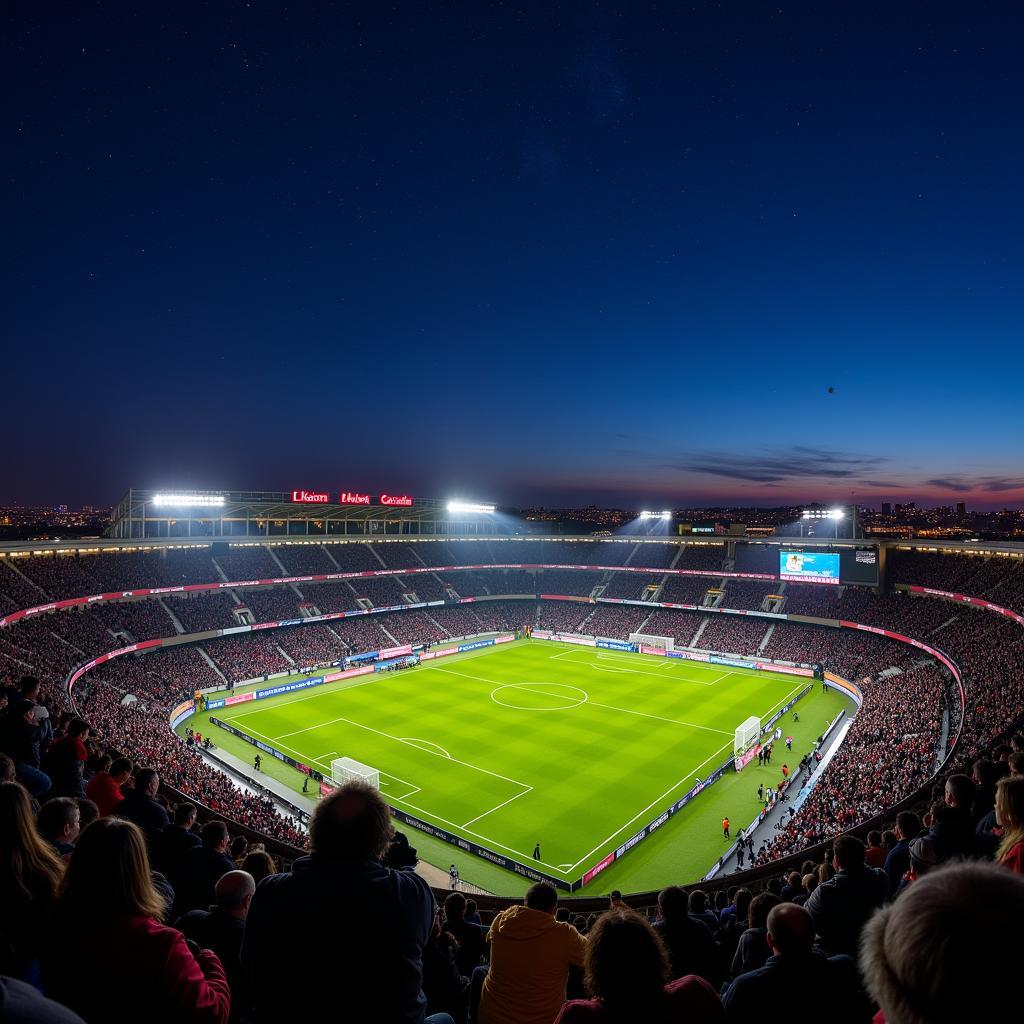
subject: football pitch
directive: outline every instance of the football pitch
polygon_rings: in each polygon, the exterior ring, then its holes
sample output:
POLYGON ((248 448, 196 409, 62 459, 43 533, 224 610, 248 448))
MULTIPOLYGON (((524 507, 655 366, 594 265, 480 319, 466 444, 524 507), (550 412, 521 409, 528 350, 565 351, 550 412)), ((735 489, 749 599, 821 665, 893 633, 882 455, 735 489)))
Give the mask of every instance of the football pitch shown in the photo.
MULTIPOLYGON (((764 721, 814 680, 798 677, 533 640, 482 649, 397 672, 387 672, 218 710, 220 720, 329 776, 331 760, 346 755, 379 770, 381 791, 390 804, 432 824, 568 882, 579 877, 722 764, 732 751, 735 728, 752 714, 764 721)), ((698 822, 702 837, 687 867, 693 875, 707 872, 723 847, 717 809, 702 793, 661 830, 677 834, 698 822)), ((798 710, 821 704, 807 728, 814 734, 844 703, 815 684, 798 710)), ((754 771, 743 772, 751 792, 730 811, 737 828, 757 813, 754 771)), ((227 747, 251 760, 253 748, 216 729, 215 742, 230 738, 248 750, 227 747)), ((464 851, 447 847, 467 878, 473 878, 464 851)), ((634 851, 615 866, 616 884, 627 885, 622 870, 638 852, 634 851)), ((761 782, 775 781, 784 756, 778 758, 761 782)), ((706 794, 740 778, 730 773, 706 794)), ((806 745, 794 747, 792 762, 797 762, 806 745)), ((278 763, 279 768, 301 780, 299 773, 278 763)), ((415 846, 421 835, 406 828, 415 846)))

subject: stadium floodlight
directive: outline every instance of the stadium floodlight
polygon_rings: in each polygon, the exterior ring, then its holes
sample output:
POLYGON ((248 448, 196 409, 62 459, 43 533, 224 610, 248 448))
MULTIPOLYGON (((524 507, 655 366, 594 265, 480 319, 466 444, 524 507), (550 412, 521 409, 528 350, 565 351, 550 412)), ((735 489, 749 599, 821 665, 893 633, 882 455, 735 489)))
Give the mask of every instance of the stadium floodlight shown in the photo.
POLYGON ((671 519, 672 515, 671 511, 666 510, 659 512, 655 512, 645 510, 640 512, 639 517, 641 520, 660 519, 671 519))
POLYGON ((843 509, 838 507, 829 511, 828 516, 832 519, 838 520, 844 518, 845 513, 843 509))
POLYGON ((458 500, 450 500, 447 505, 448 512, 453 513, 486 514, 493 514, 496 510, 495 504, 467 502, 458 500))
POLYGON ((217 507, 225 505, 225 499, 223 495, 204 494, 158 493, 152 499, 154 506, 160 507, 164 506, 177 507, 217 507))

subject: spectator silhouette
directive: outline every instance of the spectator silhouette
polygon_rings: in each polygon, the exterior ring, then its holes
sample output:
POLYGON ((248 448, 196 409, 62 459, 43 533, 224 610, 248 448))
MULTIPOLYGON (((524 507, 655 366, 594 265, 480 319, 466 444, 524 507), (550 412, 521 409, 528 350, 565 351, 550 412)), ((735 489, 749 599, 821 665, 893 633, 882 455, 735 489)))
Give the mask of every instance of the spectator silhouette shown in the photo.
POLYGON ((166 905, 152 883, 146 845, 141 830, 130 822, 112 816, 94 821, 81 835, 69 863, 42 960, 45 990, 92 1024, 136 1024, 141 1017, 151 1024, 190 1022, 197 1024, 226 1024, 230 1010, 230 990, 219 958, 207 949, 194 956, 180 932, 159 923, 166 905))
POLYGON ((702 978, 692 975, 669 981, 668 954, 659 936, 646 919, 623 907, 615 906, 599 918, 588 940, 585 957, 585 984, 591 999, 567 1001, 557 1018, 556 1024, 607 1024, 638 1021, 661 1024, 685 1020, 691 1024, 717 1024, 726 1020, 722 1006, 713 988, 702 978))

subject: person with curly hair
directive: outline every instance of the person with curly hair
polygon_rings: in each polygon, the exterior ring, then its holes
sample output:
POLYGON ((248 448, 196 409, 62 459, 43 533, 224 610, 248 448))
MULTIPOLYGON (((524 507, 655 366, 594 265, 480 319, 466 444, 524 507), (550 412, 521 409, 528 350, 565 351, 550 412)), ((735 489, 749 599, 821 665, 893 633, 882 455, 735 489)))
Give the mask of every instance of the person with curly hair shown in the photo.
POLYGON ((613 908, 600 917, 589 936, 585 957, 585 985, 591 999, 567 1001, 554 1024, 669 1024, 680 1020, 690 1024, 720 1024, 726 1019, 723 1007, 713 988, 702 978, 691 974, 669 982, 669 957, 663 942, 646 918, 626 908, 613 908))

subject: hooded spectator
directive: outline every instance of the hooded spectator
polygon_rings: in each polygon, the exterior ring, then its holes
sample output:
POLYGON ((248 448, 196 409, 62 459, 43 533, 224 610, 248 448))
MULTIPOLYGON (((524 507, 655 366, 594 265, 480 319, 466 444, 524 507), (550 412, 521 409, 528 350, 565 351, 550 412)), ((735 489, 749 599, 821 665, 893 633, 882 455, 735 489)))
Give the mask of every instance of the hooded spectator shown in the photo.
POLYGON ((90 1024, 136 1024, 141 1017, 149 1024, 192 1022, 199 1024, 226 1024, 230 1010, 230 990, 218 957, 207 949, 194 956, 181 933, 158 922, 166 907, 152 883, 146 846, 141 830, 129 821, 111 817, 99 819, 82 834, 70 861, 54 916, 54 925, 43 956, 43 975, 46 991, 81 1015, 90 1024))
POLYGON ((507 908, 494 919, 488 935, 491 951, 490 965, 483 986, 479 1015, 480 1024, 550 1024, 565 1000, 566 986, 570 965, 582 966, 586 941, 571 924, 556 921, 557 893, 549 883, 538 882, 527 891, 525 905, 507 908))
POLYGON ((569 1001, 562 1007, 555 1024, 631 1024, 636 1021, 664 1024, 684 1020, 691 1024, 717 1024, 726 1020, 722 1006, 713 988, 702 978, 691 975, 669 981, 668 954, 657 933, 645 918, 623 907, 614 907, 599 918, 587 942, 585 958, 585 984, 591 999, 569 1001))
POLYGON ((754 897, 751 902, 748 915, 747 928, 741 936, 732 961, 732 976, 735 977, 763 966, 770 954, 770 949, 767 943, 767 917, 771 909, 781 903, 779 897, 769 892, 763 892, 754 897))

